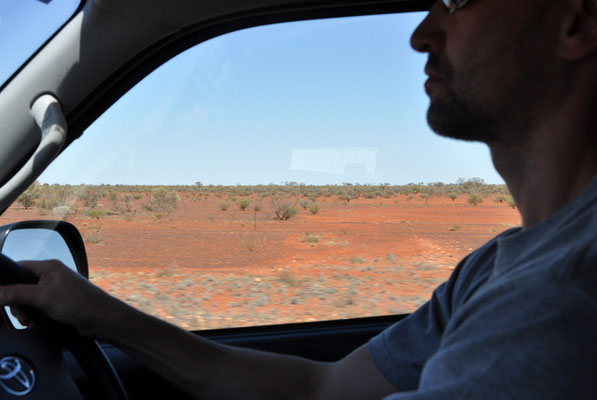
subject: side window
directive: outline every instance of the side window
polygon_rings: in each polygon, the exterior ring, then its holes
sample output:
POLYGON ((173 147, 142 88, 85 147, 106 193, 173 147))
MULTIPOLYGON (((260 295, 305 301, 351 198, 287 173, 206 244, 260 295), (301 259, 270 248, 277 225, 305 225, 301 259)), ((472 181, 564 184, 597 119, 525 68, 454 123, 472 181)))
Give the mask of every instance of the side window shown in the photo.
POLYGON ((248 29, 218 37, 184 52, 149 75, 101 116, 4 215, 3 219, 65 218, 77 226, 86 240, 91 280, 112 294, 142 310, 191 330, 350 318, 411 312, 427 300, 435 287, 447 278, 458 261, 474 248, 520 220, 500 177, 494 171, 484 146, 439 138, 429 131, 425 119, 428 100, 423 90, 425 57, 409 49, 409 36, 424 15, 403 14, 287 23, 248 29))

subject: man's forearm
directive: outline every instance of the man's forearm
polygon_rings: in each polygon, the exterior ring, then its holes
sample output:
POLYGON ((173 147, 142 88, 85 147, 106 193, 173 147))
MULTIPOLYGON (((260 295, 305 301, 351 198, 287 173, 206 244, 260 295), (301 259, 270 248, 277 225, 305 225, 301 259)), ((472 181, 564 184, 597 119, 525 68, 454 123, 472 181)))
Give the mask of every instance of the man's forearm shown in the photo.
POLYGON ((316 393, 323 370, 328 364, 315 362, 297 357, 275 354, 223 345, 201 338, 194 334, 155 318, 144 314, 127 306, 114 322, 106 326, 106 331, 101 335, 111 341, 128 354, 170 381, 183 390, 197 397, 222 399, 227 398, 306 398, 317 397, 316 393))

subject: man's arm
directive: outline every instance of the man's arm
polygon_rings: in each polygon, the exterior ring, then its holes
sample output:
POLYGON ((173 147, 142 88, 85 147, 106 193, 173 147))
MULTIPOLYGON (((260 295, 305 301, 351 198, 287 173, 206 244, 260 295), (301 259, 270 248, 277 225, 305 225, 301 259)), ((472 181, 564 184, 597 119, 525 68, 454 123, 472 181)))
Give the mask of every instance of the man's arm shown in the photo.
MULTIPOLYGON (((0 287, 0 303, 10 305, 25 305, 40 309, 54 319, 74 326, 83 334, 104 339, 115 344, 129 355, 146 365, 185 391, 201 398, 238 398, 241 393, 243 398, 339 398, 378 399, 397 390, 381 374, 370 359, 367 344, 361 347, 340 361, 331 363, 316 362, 297 357, 252 350, 215 343, 141 312, 114 298, 56 261, 41 262, 26 262, 20 263, 40 277, 38 285, 15 285, 0 287)), ((15 313, 22 323, 33 325, 27 313, 17 307, 15 313)))

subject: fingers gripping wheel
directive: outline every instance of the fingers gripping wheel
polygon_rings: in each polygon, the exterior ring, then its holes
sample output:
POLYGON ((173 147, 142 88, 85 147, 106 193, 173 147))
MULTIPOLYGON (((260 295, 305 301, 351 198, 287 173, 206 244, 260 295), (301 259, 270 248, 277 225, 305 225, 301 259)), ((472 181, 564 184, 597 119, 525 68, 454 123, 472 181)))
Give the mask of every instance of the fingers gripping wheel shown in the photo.
MULTIPOLYGON (((74 328, 45 319, 35 329, 19 330, 7 330, 0 332, 0 398, 15 396, 19 398, 34 400, 43 399, 84 399, 67 370, 61 355, 63 346, 69 350, 87 375, 96 394, 92 398, 127 400, 127 395, 114 369, 96 341, 81 336, 74 328)), ((6 285, 26 283, 33 284, 37 282, 37 276, 0 253, 0 285, 6 285)))

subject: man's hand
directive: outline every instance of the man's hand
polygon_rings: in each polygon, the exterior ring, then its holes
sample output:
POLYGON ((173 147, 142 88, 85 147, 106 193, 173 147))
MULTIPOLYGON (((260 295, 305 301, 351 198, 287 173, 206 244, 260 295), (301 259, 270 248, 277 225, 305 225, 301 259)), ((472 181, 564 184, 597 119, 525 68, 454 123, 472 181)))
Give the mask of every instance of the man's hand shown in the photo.
POLYGON ((18 264, 34 273, 39 279, 38 284, 20 284, 0 286, 0 304, 11 306, 11 311, 23 326, 35 327, 37 314, 32 308, 45 312, 51 319, 73 326, 83 335, 108 339, 106 329, 112 323, 118 320, 119 313, 125 312, 129 307, 124 303, 114 298, 60 262, 55 260, 46 261, 23 261, 18 264))

